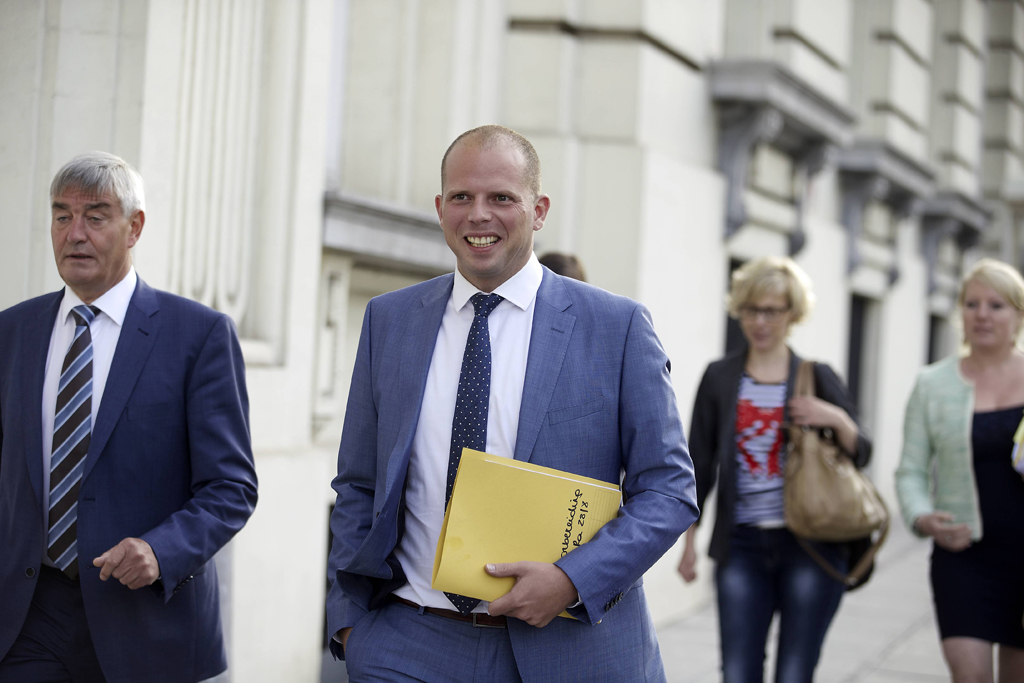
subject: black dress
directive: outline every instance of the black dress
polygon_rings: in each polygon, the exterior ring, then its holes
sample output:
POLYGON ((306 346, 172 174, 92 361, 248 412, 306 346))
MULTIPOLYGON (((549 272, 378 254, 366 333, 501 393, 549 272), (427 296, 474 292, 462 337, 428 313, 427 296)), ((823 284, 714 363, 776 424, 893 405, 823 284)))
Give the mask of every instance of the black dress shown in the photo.
POLYGON ((1022 407, 975 413, 972 428, 973 464, 981 512, 983 539, 961 552, 949 552, 935 544, 931 560, 931 579, 939 629, 942 637, 970 637, 1024 649, 1024 628, 1021 623, 1024 612, 1024 481, 1011 465, 1012 438, 1024 411, 1022 407))

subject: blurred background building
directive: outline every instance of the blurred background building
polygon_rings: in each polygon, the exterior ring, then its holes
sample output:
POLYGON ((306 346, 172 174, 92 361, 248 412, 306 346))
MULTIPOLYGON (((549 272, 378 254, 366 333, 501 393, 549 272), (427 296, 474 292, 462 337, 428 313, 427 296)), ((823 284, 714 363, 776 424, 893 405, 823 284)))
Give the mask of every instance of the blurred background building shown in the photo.
MULTIPOLYGON (((905 399, 921 364, 956 350, 955 287, 963 267, 985 253, 1021 266, 1021 220, 1024 209, 1024 1, 995 0, 0 0, 0 202, 8 214, 0 230, 0 309, 61 286, 48 242, 48 184, 55 171, 75 153, 106 149, 136 164, 147 183, 147 226, 134 255, 139 274, 150 283, 231 313, 244 340, 261 503, 247 527, 220 556, 231 667, 225 681, 317 681, 320 676, 331 481, 362 312, 370 297, 453 269, 433 208, 442 153, 457 134, 480 123, 501 122, 529 136, 539 151, 553 208, 536 248, 578 254, 592 283, 646 303, 673 362, 674 381, 685 423, 703 367, 739 340, 722 306, 730 270, 750 257, 791 253, 815 280, 818 308, 791 340, 801 354, 831 363, 852 387, 877 447, 871 474, 891 501, 905 399)), ((675 574, 678 547, 650 571, 645 582, 655 620, 667 624, 710 598, 710 565, 700 565, 701 583, 686 588, 675 574)))

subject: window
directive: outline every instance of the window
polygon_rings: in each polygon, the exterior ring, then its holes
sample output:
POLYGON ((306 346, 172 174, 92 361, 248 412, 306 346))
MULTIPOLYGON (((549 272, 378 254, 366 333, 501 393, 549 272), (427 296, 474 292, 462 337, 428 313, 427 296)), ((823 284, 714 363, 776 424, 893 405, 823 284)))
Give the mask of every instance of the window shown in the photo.
POLYGON ((874 428, 878 378, 879 354, 880 301, 855 294, 851 297, 847 370, 847 385, 862 424, 868 433, 872 433, 874 428))

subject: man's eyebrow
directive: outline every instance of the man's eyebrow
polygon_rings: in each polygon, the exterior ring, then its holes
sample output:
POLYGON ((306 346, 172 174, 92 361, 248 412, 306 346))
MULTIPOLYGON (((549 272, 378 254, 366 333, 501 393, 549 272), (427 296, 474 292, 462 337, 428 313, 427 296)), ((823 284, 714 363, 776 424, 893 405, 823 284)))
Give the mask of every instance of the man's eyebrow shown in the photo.
MULTIPOLYGON (((95 203, 90 203, 85 205, 84 210, 108 209, 113 206, 108 202, 97 202, 95 203)), ((70 206, 62 202, 58 202, 54 201, 51 206, 52 209, 63 210, 70 210, 70 206)))

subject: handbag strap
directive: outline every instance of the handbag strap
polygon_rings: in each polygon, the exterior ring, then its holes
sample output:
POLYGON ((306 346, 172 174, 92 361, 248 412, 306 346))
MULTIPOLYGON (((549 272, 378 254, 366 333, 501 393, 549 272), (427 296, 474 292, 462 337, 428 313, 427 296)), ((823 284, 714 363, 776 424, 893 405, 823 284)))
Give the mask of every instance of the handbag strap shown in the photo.
POLYGON ((878 537, 860 559, 856 565, 845 575, 840 572, 809 543, 804 539, 794 535, 800 545, 808 554, 825 572, 848 588, 855 586, 860 579, 867 573, 871 566, 877 553, 886 539, 889 529, 889 521, 887 518, 878 537))
POLYGON ((793 394, 795 396, 816 396, 816 390, 814 372, 815 361, 803 360, 798 367, 793 394))

